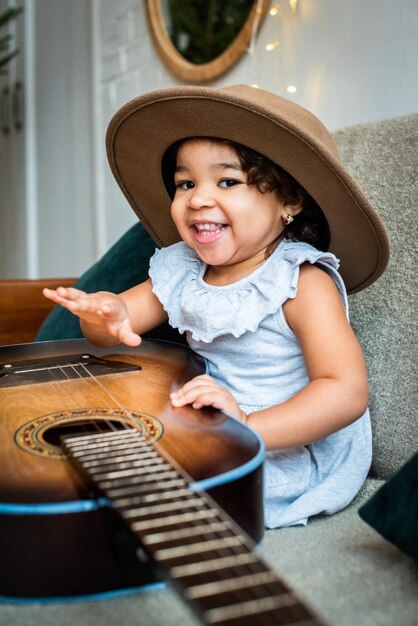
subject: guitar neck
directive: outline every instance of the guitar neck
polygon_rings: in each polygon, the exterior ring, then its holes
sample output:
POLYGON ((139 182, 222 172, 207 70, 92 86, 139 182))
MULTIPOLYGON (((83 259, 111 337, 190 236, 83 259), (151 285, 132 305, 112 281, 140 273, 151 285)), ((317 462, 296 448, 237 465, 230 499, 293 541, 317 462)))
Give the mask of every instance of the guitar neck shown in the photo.
POLYGON ((253 542, 205 493, 195 492, 182 472, 173 461, 165 457, 138 430, 129 430, 65 438, 63 446, 75 466, 95 488, 108 499, 140 541, 139 557, 151 559, 158 564, 180 594, 193 608, 203 623, 220 626, 315 625, 323 624, 286 584, 253 550, 253 542))

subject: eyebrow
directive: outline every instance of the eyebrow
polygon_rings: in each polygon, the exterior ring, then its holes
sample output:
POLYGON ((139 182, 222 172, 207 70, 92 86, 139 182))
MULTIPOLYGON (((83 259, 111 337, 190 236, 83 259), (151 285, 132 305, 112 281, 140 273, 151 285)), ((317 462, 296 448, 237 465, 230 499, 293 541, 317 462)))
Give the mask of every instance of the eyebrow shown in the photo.
MULTIPOLYGON (((230 169, 242 172, 243 171, 241 165, 237 162, 218 162, 220 163, 215 163, 210 166, 210 170, 223 169, 230 169)), ((176 166, 174 172, 182 173, 188 171, 189 168, 181 164, 176 166)))

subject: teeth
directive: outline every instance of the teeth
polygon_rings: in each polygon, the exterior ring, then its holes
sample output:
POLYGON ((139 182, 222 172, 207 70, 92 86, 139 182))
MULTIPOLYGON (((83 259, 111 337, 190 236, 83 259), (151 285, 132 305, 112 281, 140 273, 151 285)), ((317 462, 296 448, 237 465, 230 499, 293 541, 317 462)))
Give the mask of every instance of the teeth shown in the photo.
POLYGON ((216 231, 221 229, 223 225, 221 224, 206 223, 204 224, 194 224, 195 228, 200 232, 205 231, 216 231))

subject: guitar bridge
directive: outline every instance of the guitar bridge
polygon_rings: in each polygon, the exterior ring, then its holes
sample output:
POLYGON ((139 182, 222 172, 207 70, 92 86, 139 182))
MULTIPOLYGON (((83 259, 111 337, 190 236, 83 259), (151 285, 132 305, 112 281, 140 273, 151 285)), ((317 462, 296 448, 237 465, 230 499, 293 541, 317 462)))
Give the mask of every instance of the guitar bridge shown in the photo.
POLYGON ((0 371, 0 387, 13 387, 23 385, 62 381, 92 376, 96 377, 101 375, 140 371, 142 367, 120 360, 110 360, 101 358, 91 354, 74 354, 66 356, 44 358, 40 361, 36 360, 21 361, 17 364, 9 363, 3 364, 0 371))

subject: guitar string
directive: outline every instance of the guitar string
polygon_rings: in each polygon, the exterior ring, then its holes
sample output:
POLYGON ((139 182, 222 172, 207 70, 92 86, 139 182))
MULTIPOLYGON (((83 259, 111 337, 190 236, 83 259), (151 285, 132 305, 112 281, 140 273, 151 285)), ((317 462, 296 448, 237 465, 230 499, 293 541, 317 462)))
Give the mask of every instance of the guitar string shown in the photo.
MULTIPOLYGON (((60 405, 62 406, 64 397, 65 398, 71 397, 73 400, 74 394, 64 393, 59 393, 64 389, 68 389, 65 387, 61 387, 62 379, 58 377, 61 375, 65 380, 69 379, 68 373, 65 371, 65 367, 69 366, 65 364, 52 367, 48 367, 42 370, 47 372, 50 378, 50 382, 49 383, 59 396, 60 398, 60 405)), ((74 402, 72 402, 69 406, 65 403, 65 408, 72 409, 74 402)))
MULTIPOLYGON (((64 396, 67 399, 71 398, 71 402, 67 404, 67 410, 70 411, 74 410, 74 402, 77 406, 78 402, 75 398, 74 388, 71 392, 67 385, 63 385, 62 379, 58 378, 60 374, 63 376, 66 382, 73 380, 70 376, 66 368, 71 367, 80 378, 79 372, 77 372, 72 363, 67 363, 69 364, 60 365, 56 367, 47 369, 50 376, 60 396, 61 403, 64 396), (59 392, 65 391, 65 393, 59 393, 59 392)), ((75 391, 85 400, 85 396, 78 387, 75 387, 75 391)), ((87 426, 80 425, 80 432, 89 432, 87 426)), ((94 420, 93 425, 97 432, 101 432, 99 425, 94 420)))
MULTIPOLYGON (((135 419, 131 412, 113 395, 81 361, 77 365, 69 363, 69 365, 78 378, 85 382, 88 387, 91 381, 99 398, 98 388, 103 398, 107 401, 111 399, 127 418, 128 417, 135 425, 135 419), (87 375, 87 377, 82 376, 81 372, 77 370, 79 365, 87 375)), ((233 576, 239 577, 242 573, 243 569, 251 576, 255 574, 254 567, 250 564, 245 564, 237 567, 232 567, 217 571, 217 579, 221 582, 233 576)), ((262 584, 257 587, 261 587, 259 592, 255 591, 254 587, 251 587, 239 590, 233 590, 229 592, 231 596, 235 597, 238 602, 248 600, 248 590, 255 599, 261 599, 264 595, 261 590, 263 588, 270 593, 268 584, 262 584)), ((228 555, 240 555, 239 546, 236 548, 228 546, 221 551, 217 549, 213 550, 217 557, 225 556, 225 550, 228 555)), ((208 542, 210 537, 224 539, 224 534, 220 531, 209 530, 200 535, 208 542)), ((109 418, 103 420, 109 429, 115 432, 117 429, 109 418)), ((59 368, 66 379, 66 382, 73 380, 63 366, 59 368)), ((99 425, 99 420, 94 420, 94 426, 98 433, 104 432, 99 425)), ((122 419, 121 424, 123 429, 129 430, 130 426, 122 419)), ((60 381, 55 378, 51 368, 50 374, 55 384, 59 385, 60 381)), ((174 459, 167 460, 177 469, 174 459)), ((161 447, 154 441, 152 447, 157 449, 161 447)), ((200 522, 193 521, 192 526, 197 527, 200 522)), ((73 397, 66 386, 67 392, 65 395, 73 397)), ((277 623, 273 615, 271 624, 277 623)), ((208 504, 203 498, 203 504, 210 506, 210 501, 208 504)), ((116 407, 108 406, 104 408, 114 409, 116 407)), ((192 477, 187 477, 189 481, 193 482, 192 477)), ((80 429, 88 429, 87 425, 80 429)), ((180 471, 183 476, 185 471, 180 471)), ((235 533, 233 529, 229 532, 235 533)), ((220 508, 216 506, 216 511, 220 508)), ((181 498, 179 502, 179 506, 181 503, 181 498)), ((271 592, 276 595, 277 592, 271 592)), ((283 607, 286 613, 288 611, 283 607)))

